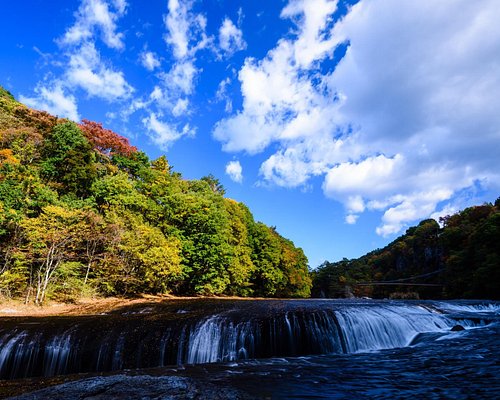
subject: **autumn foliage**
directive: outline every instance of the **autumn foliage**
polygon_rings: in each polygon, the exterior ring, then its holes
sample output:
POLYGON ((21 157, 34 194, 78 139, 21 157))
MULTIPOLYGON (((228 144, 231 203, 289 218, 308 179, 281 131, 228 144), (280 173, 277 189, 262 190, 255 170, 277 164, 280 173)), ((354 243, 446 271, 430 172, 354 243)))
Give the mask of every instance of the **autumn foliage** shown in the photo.
POLYGON ((85 119, 84 118, 79 126, 87 139, 96 151, 103 155, 116 155, 129 156, 137 152, 137 148, 131 145, 128 140, 109 129, 103 128, 102 124, 85 119))
POLYGON ((154 294, 160 293, 281 297, 309 297, 311 284, 306 258, 302 250, 278 234, 275 229, 255 221, 245 204, 224 198, 224 188, 213 175, 197 180, 187 180, 173 170, 164 156, 152 161, 124 138, 96 122, 84 120, 79 124, 31 109, 19 103, 6 91, 0 87, 0 298, 18 298, 41 305, 46 299, 74 301, 87 296, 154 294))

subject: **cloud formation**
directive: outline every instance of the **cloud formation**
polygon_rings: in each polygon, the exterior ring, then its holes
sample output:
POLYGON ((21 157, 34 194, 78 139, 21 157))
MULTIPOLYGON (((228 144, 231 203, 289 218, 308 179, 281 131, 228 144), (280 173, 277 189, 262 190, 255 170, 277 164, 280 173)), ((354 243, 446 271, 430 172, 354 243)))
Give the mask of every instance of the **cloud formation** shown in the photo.
POLYGON ((134 91, 133 87, 127 82, 123 73, 102 59, 96 45, 98 36, 109 49, 124 50, 123 33, 119 32, 116 23, 126 12, 127 4, 125 0, 83 0, 75 14, 75 21, 56 42, 64 55, 57 63, 63 70, 61 74, 45 81, 39 82, 35 91, 36 97, 21 97, 30 105, 37 108, 56 113, 63 117, 78 120, 77 104, 74 92, 78 89, 83 89, 89 97, 96 97, 111 102, 129 98, 134 91))
POLYGON ((36 109, 41 109, 58 116, 68 118, 76 121, 80 119, 77 109, 76 100, 74 96, 66 93, 63 87, 59 84, 56 84, 52 86, 48 86, 40 85, 35 88, 36 97, 30 97, 20 96, 20 101, 36 109))
POLYGON ((225 168, 226 173, 230 178, 232 180, 235 182, 240 183, 243 181, 242 168, 241 164, 238 160, 235 160, 228 162, 225 168))
POLYGON ((279 149, 260 166, 262 180, 282 186, 293 187, 305 185, 312 176, 324 176, 323 189, 325 195, 344 204, 347 223, 354 223, 365 210, 378 210, 384 215, 376 233, 385 236, 399 232, 406 224, 453 208, 459 199, 457 193, 476 190, 478 186, 500 188, 500 173, 497 168, 500 151, 500 114, 496 108, 500 91, 500 25, 500 11, 494 0, 477 2, 445 0, 437 3, 431 1, 403 2, 396 0, 359 1, 341 20, 332 21, 338 2, 325 0, 291 0, 281 13, 282 18, 290 19, 297 25, 292 34, 279 40, 263 59, 247 58, 238 75, 243 101, 242 108, 215 125, 213 134, 226 151, 254 153, 267 151, 271 144, 279 149), (335 51, 344 48, 346 53, 340 60, 334 60, 335 51), (461 13, 450 13, 450 9, 458 9, 461 13))
POLYGON ((127 3, 123 0, 116 0, 112 2, 114 10, 110 10, 109 2, 98 0, 83 0, 79 8, 75 14, 75 22, 58 41, 61 45, 77 45, 89 40, 93 40, 97 30, 99 31, 101 39, 109 48, 120 49, 124 48, 123 37, 123 33, 117 31, 116 21, 125 14, 127 3))
POLYGON ((230 19, 226 17, 223 21, 219 29, 219 46, 224 53, 228 56, 233 54, 238 51, 246 49, 247 44, 243 38, 243 34, 241 30, 237 27, 234 24, 230 19))
POLYGON ((158 57, 154 52, 148 51, 143 51, 140 55, 140 59, 141 63, 148 71, 152 71, 156 68, 160 67, 161 63, 158 57))
POLYGON ((66 79, 66 84, 71 87, 79 87, 86 91, 89 96, 102 98, 108 101, 112 101, 130 97, 134 90, 130 84, 128 84, 124 76, 123 72, 107 67, 101 59, 100 55, 93 43, 85 43, 80 46, 78 51, 69 54, 69 61, 65 75, 66 79))
POLYGON ((150 113, 150 115, 142 120, 143 124, 147 128, 149 137, 157 145, 163 150, 167 151, 172 144, 174 142, 184 136, 194 136, 197 131, 188 125, 190 124, 185 124, 180 130, 176 128, 176 126, 168 122, 162 121, 159 118, 155 113, 150 113))

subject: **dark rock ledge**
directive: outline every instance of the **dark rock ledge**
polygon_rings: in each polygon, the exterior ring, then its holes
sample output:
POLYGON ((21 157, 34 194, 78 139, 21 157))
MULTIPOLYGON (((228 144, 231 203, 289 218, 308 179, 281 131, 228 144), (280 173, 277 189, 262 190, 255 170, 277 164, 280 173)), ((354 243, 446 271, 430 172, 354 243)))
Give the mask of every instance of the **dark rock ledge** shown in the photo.
POLYGON ((88 400, 110 400, 127 399, 156 400, 201 399, 214 400, 233 399, 248 400, 254 398, 233 388, 220 387, 206 382, 201 383, 189 378, 173 376, 159 376, 141 375, 131 376, 120 374, 118 375, 93 377, 62 384, 9 398, 15 400, 35 400, 40 399, 65 400, 69 399, 88 400))

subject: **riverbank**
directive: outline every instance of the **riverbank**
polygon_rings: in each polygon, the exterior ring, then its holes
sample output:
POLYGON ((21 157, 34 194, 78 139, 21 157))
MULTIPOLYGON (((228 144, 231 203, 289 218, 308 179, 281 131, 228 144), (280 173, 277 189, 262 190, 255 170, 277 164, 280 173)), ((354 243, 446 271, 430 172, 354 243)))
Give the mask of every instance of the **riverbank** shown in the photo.
POLYGON ((62 316, 91 315, 109 313, 119 309, 129 308, 144 307, 154 305, 167 305, 175 301, 198 300, 240 300, 244 301, 253 300, 271 300, 264 298, 255 298, 231 296, 218 297, 212 296, 194 296, 196 297, 163 295, 161 296, 143 295, 139 297, 129 298, 114 297, 100 298, 83 298, 73 303, 52 302, 48 301, 40 307, 33 304, 25 304, 20 300, 4 299, 0 299, 0 317, 29 317, 62 316))

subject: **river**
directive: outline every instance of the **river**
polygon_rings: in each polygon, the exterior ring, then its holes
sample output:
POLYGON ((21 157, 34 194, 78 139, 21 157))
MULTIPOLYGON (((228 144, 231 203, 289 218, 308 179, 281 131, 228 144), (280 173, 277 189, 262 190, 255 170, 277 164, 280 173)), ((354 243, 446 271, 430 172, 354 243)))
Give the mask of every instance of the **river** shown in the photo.
POLYGON ((20 399, 89 397, 97 392, 101 398, 214 398, 302 399, 405 398, 500 399, 500 302, 482 301, 297 300, 264 300, 248 301, 193 300, 167 302, 119 309, 107 314, 76 317, 5 317, 0 319, 0 379, 31 388, 42 387, 68 373, 70 382, 18 397, 20 399))

